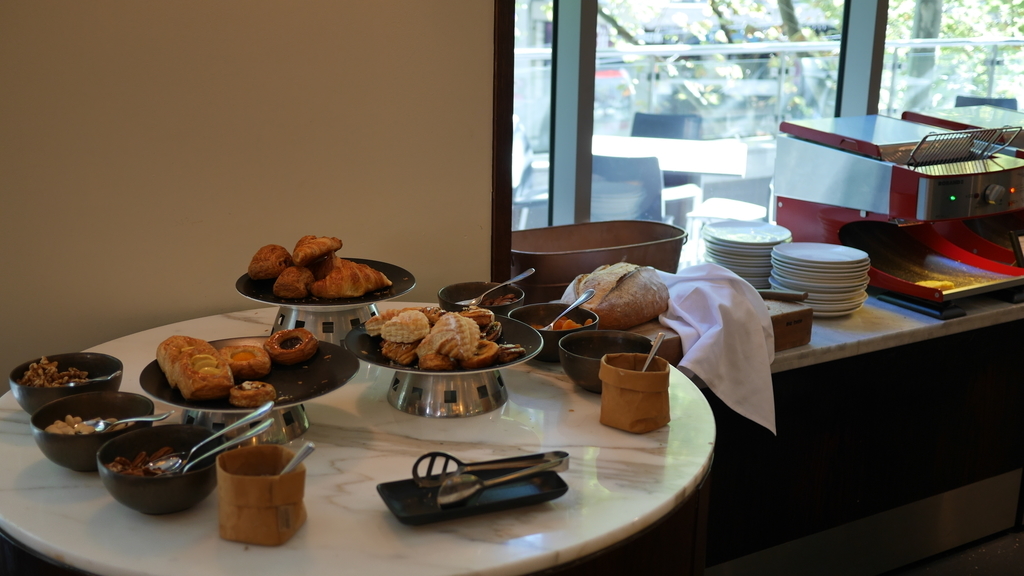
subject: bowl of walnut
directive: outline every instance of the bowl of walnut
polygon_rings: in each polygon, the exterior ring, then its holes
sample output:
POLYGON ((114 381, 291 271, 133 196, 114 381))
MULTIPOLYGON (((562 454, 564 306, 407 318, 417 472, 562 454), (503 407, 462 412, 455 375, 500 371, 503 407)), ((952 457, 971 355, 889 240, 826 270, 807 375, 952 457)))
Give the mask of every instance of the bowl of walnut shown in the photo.
POLYGON ((120 425, 98 432, 84 422, 93 419, 116 420, 154 414, 154 404, 148 397, 138 394, 116 391, 96 391, 60 398, 45 405, 34 413, 31 419, 31 432, 36 444, 49 460, 61 466, 78 471, 95 471, 97 467, 95 456, 100 447, 109 440, 129 431, 150 426, 152 422, 136 422, 120 425))
MULTIPOLYGON (((146 464, 170 453, 187 453, 198 444, 213 435, 213 430, 197 425, 176 424, 153 426, 126 433, 106 442, 94 456, 103 485, 116 501, 139 512, 154 515, 174 513, 191 508, 207 498, 216 487, 216 455, 203 458, 184 473, 158 473, 147 468, 146 464)), ((220 437, 212 440, 196 452, 203 453, 222 442, 220 437)))
POLYGON ((44 405, 59 398, 95 391, 117 391, 121 385, 123 365, 120 360, 107 354, 87 352, 78 352, 46 356, 25 362, 14 368, 9 375, 9 383, 11 391, 20 406, 29 414, 33 414, 44 405))
MULTIPOLYGON (((476 298, 500 284, 496 282, 465 282, 448 285, 440 289, 437 295, 439 306, 446 311, 458 312, 467 309, 469 306, 458 304, 459 302, 476 298)), ((486 295, 478 307, 487 309, 498 315, 508 316, 510 311, 519 307, 524 303, 525 294, 521 288, 512 284, 501 287, 486 295)))

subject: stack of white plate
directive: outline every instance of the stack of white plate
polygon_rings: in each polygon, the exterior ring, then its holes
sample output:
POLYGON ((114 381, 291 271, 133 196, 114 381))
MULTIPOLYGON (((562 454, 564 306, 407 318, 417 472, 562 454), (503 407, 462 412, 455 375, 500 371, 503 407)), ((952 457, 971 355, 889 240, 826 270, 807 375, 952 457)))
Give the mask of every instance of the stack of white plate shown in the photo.
POLYGON ((814 309, 814 315, 820 317, 834 317, 849 314, 859 309, 867 298, 866 290, 869 280, 870 259, 866 252, 846 246, 821 243, 795 242, 774 247, 772 255, 773 269, 770 280, 772 287, 809 293, 808 298, 803 302, 814 309))
POLYGON ((792 234, 787 228, 764 222, 726 220, 706 224, 700 232, 704 245, 704 260, 728 268, 758 289, 770 289, 769 277, 772 270, 772 251, 775 246, 792 240, 792 234))

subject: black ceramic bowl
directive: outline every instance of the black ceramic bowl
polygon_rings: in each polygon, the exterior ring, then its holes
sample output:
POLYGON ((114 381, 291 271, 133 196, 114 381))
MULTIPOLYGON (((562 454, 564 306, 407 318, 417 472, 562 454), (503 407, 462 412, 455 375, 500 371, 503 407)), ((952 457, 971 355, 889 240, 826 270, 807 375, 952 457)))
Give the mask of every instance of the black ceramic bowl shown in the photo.
POLYGON ((154 414, 154 404, 148 397, 138 394, 115 391, 95 391, 60 398, 45 405, 35 412, 31 419, 32 435, 37 445, 47 458, 58 465, 78 471, 93 471, 97 469, 96 454, 100 447, 109 440, 135 429, 152 426, 152 422, 135 422, 122 429, 90 434, 70 435, 44 431, 46 427, 58 420, 64 420, 67 415, 80 417, 84 420, 95 418, 126 418, 154 414))
MULTIPOLYGON (((178 424, 153 426, 129 432, 112 439, 102 446, 95 456, 102 483, 115 500, 128 507, 146 514, 166 514, 188 509, 205 499, 216 488, 216 455, 205 458, 191 468, 187 473, 167 474, 156 476, 132 476, 111 471, 105 466, 119 456, 132 460, 141 452, 153 453, 165 446, 172 448, 175 452, 187 452, 197 444, 212 435, 213 431, 202 426, 178 424)), ((219 438, 207 444, 212 448, 220 442, 219 438)), ((206 445, 199 450, 205 451, 206 445)))
POLYGON ((595 330, 574 333, 559 340, 559 353, 562 367, 567 376, 575 383, 589 392, 601 393, 602 385, 599 375, 601 360, 605 354, 624 353, 649 353, 652 347, 651 340, 641 335, 626 331, 612 330, 595 330))
POLYGON ((522 306, 512 311, 509 317, 535 327, 541 335, 543 342, 543 347, 535 358, 542 361, 551 362, 559 362, 559 340, 568 335, 584 331, 594 331, 598 329, 599 319, 597 314, 581 307, 575 308, 564 317, 584 326, 565 330, 541 330, 540 327, 546 326, 569 306, 565 303, 537 303, 522 306), (588 320, 593 322, 588 325, 583 325, 588 320))
MULTIPOLYGON (((12 370, 9 376, 10 389, 20 406, 29 414, 33 414, 44 405, 57 399, 86 392, 101 391, 117 391, 121 385, 122 375, 100 382, 74 386, 42 387, 25 386, 18 384, 31 364, 38 362, 42 358, 37 358, 21 364, 12 370)), ((52 355, 45 357, 52 362, 57 362, 58 371, 74 368, 87 372, 89 378, 107 376, 123 369, 123 363, 115 357, 100 353, 78 352, 52 355)))
MULTIPOLYGON (((438 304, 443 309, 449 311, 458 311, 465 310, 465 306, 455 304, 457 302, 478 297, 486 291, 500 284, 496 282, 466 282, 448 285, 438 291, 438 304)), ((487 295, 486 300, 494 299, 509 294, 516 296, 515 300, 507 304, 488 306, 481 306, 498 315, 508 316, 511 311, 521 306, 524 302, 525 294, 522 289, 513 284, 504 286, 487 295)))

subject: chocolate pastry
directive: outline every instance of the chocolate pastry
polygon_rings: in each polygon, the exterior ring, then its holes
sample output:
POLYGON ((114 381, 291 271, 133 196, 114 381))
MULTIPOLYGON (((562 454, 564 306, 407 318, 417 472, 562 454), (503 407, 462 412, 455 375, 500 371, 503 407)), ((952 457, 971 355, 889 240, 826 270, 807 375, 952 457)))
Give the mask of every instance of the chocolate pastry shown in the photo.
POLYGON ((476 352, 471 357, 464 359, 458 361, 459 366, 464 369, 471 370, 485 368, 494 364, 497 360, 500 350, 499 345, 488 340, 482 340, 478 343, 476 352))
POLYGON ((297 299, 304 298, 309 295, 309 291, 314 281, 314 277, 311 271, 304 267, 292 266, 285 269, 276 280, 273 287, 273 294, 279 298, 292 299, 297 299))
POLYGON ((292 256, 285 247, 279 245, 271 244, 260 248, 251 260, 248 269, 248 274, 251 279, 256 280, 262 280, 276 278, 288 267, 293 265, 292 256))

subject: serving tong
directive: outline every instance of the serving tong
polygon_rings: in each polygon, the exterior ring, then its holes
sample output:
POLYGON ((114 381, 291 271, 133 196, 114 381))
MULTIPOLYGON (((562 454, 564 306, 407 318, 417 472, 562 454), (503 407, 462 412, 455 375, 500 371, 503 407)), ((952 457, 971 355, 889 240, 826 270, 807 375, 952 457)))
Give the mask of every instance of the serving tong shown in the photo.
POLYGON ((463 474, 485 470, 496 470, 530 468, 554 462, 559 462, 554 468, 545 468, 556 471, 565 471, 568 467, 568 453, 563 451, 556 451, 471 463, 464 462, 449 453, 434 451, 420 456, 413 465, 413 479, 417 485, 423 488, 439 487, 448 479, 463 474))

